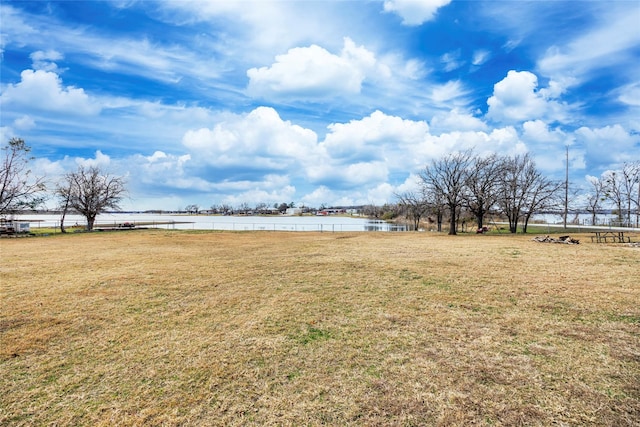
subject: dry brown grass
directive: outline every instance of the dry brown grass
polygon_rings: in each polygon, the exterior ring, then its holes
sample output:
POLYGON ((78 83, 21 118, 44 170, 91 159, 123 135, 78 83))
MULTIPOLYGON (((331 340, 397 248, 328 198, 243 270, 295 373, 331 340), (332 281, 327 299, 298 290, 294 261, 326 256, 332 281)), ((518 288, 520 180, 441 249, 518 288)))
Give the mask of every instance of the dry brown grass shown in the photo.
POLYGON ((560 425, 633 426, 640 420, 640 248, 587 243, 575 246, 534 243, 529 236, 451 236, 405 233, 212 233, 138 231, 0 240, 1 269, 0 425, 442 425, 560 425))

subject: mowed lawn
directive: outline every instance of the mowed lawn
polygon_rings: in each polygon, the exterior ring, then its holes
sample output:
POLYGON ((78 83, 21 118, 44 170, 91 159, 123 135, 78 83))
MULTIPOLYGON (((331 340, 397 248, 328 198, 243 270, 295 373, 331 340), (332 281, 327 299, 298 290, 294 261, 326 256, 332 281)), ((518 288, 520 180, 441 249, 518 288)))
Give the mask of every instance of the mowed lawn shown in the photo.
POLYGON ((583 234, 580 245, 535 243, 531 236, 487 235, 448 236, 429 233, 320 233, 135 231, 0 240, 1 273, 0 425, 129 426, 133 425, 434 426, 503 425, 640 426, 640 249, 618 244, 594 244, 583 234))

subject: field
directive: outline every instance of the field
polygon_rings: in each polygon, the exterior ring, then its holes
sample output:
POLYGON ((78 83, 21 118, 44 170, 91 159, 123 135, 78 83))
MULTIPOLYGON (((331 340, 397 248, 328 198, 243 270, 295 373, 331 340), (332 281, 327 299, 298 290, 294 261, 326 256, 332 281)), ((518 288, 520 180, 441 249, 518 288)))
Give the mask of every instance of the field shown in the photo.
POLYGON ((639 426, 640 418, 640 249, 619 244, 594 244, 583 234, 580 245, 532 243, 531 236, 491 235, 448 236, 431 233, 353 233, 193 232, 141 230, 112 233, 90 233, 0 240, 0 338, 0 424, 9 426, 56 425, 154 425, 415 426, 522 425, 639 426))

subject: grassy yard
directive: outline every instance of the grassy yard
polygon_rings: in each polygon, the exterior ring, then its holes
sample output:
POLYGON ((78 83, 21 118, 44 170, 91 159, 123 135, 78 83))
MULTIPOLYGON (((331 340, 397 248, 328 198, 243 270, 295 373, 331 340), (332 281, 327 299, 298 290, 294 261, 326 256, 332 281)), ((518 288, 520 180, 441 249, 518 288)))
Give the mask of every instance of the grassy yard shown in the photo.
POLYGON ((191 232, 143 230, 113 233, 91 233, 0 240, 0 425, 187 425, 396 426, 543 425, 640 426, 640 249, 618 244, 594 244, 584 235, 580 245, 532 243, 531 236, 493 235, 448 236, 429 233, 361 233, 191 232))

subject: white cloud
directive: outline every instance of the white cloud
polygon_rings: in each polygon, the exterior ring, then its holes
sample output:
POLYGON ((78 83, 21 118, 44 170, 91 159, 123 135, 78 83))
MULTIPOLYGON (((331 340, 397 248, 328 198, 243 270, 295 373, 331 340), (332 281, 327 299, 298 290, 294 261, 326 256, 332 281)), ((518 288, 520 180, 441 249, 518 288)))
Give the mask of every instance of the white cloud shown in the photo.
POLYGON ((35 120, 31 117, 27 115, 24 115, 14 120, 13 125, 16 129, 23 130, 28 130, 34 128, 36 124, 35 120))
POLYGON ((459 109, 455 108, 447 112, 442 112, 435 115, 430 122, 432 132, 437 133, 456 131, 484 131, 488 129, 488 126, 480 119, 466 112, 461 112, 459 109))
MULTIPOLYGON (((538 68, 543 74, 554 77, 563 76, 580 76, 595 69, 610 67, 615 67, 619 69, 622 64, 637 64, 637 57, 633 56, 633 51, 640 43, 640 32, 637 28, 640 14, 636 3, 630 11, 625 7, 607 13, 603 13, 599 25, 562 46, 552 46, 538 62, 538 68)), ((622 74, 631 70, 622 69, 622 74)), ((624 5, 623 1, 614 6, 624 5)))
POLYGON ((192 1, 162 2, 158 5, 163 13, 162 19, 184 25, 193 21, 209 23, 218 31, 224 32, 225 37, 217 40, 210 46, 216 51, 226 52, 243 51, 243 55, 254 61, 262 61, 273 57, 274 53, 314 40, 319 44, 335 43, 336 34, 342 35, 347 33, 349 22, 354 30, 358 25, 346 15, 331 13, 331 7, 325 2, 288 2, 259 0, 255 1, 244 0, 242 1, 216 1, 196 2, 192 1))
POLYGON ((61 53, 54 50, 50 50, 46 51, 39 51, 33 52, 30 56, 33 62, 33 69, 38 70, 52 71, 57 72, 58 70, 57 64, 53 61, 57 61, 63 59, 63 55, 61 53))
POLYGON ((412 26, 424 23, 433 19, 438 9, 449 4, 452 0, 385 0, 384 5, 384 10, 387 12, 393 12, 398 14, 403 20, 403 24, 412 26))
POLYGON ((472 65, 477 66, 479 66, 483 64, 489 60, 491 55, 491 52, 487 50, 481 49, 479 50, 474 51, 472 59, 472 65))
POLYGON ((618 124, 597 128, 582 127, 575 131, 576 142, 583 145, 586 150, 587 161, 595 164, 618 163, 626 161, 633 161, 638 160, 637 153, 640 152, 640 135, 630 133, 618 124))
POLYGON ((372 162, 362 162, 350 164, 343 168, 339 168, 335 171, 345 184, 355 186, 369 186, 376 183, 384 183, 388 178, 388 167, 386 163, 381 161, 374 161, 372 162))
POLYGON ((536 120, 532 121, 528 121, 523 124, 523 139, 541 144, 555 145, 560 144, 564 147, 569 142, 565 133, 559 129, 550 130, 548 124, 540 120, 536 120))
POLYGON ((439 58, 444 65, 444 71, 449 72, 457 69, 463 66, 465 63, 461 58, 461 53, 460 49, 454 51, 448 52, 444 54, 439 58))
POLYGON ((429 96, 432 102, 438 105, 446 105, 449 107, 468 103, 465 98, 468 95, 469 91, 463 87, 463 84, 458 80, 453 81, 440 85, 433 85, 431 92, 429 96))
MULTIPOLYGON (((291 185, 284 185, 272 190, 262 188, 273 187, 273 183, 268 180, 258 183, 252 182, 251 184, 254 188, 249 189, 224 196, 220 202, 227 204, 233 207, 237 207, 245 203, 250 206, 254 206, 258 203, 265 203, 270 206, 276 203, 295 200, 296 188, 291 185)), ((275 177, 268 177, 273 178, 279 179, 275 177)))
POLYGON ((313 131, 303 128, 288 121, 283 121, 274 109, 267 107, 259 107, 245 115, 230 115, 226 121, 216 124, 212 129, 203 128, 186 132, 182 141, 184 146, 190 149, 196 158, 201 162, 216 166, 242 166, 248 168, 263 168, 275 170, 285 170, 293 166, 298 162, 309 162, 316 156, 317 146, 317 136, 313 131))
POLYGON ((71 86, 63 87, 61 79, 56 73, 42 70, 24 70, 21 74, 21 81, 16 84, 8 84, 0 96, 3 104, 11 105, 15 104, 35 109, 81 115, 93 115, 99 113, 101 108, 95 100, 90 98, 82 89, 71 86))
POLYGON ((111 162, 110 156, 103 153, 99 150, 97 150, 94 158, 84 158, 78 157, 74 158, 75 165, 86 167, 100 167, 105 168, 109 166, 111 162))
POLYGON ((330 131, 321 145, 332 158, 345 160, 360 159, 382 159, 393 164, 397 164, 397 157, 403 153, 406 147, 418 144, 423 141, 429 130, 428 124, 423 121, 406 120, 396 116, 389 116, 379 111, 375 111, 369 116, 359 120, 353 120, 348 123, 334 123, 328 126, 330 131))
POLYGON ((336 199, 334 192, 327 187, 322 185, 317 187, 312 191, 301 198, 301 200, 305 205, 318 207, 322 205, 329 205, 336 199))
MULTIPOLYGON (((563 167, 565 157, 566 147, 573 144, 573 135, 569 134, 558 128, 552 129, 548 124, 541 120, 523 122, 523 128, 522 139, 526 142, 529 149, 533 154, 537 165, 544 171, 555 171, 563 167)), ((572 149, 572 155, 579 155, 576 149, 572 149)), ((574 166, 582 163, 582 161, 574 161, 574 166)))
POLYGON ((510 123, 543 118, 550 118, 557 121, 564 121, 567 117, 566 106, 550 98, 563 92, 562 88, 553 84, 548 88, 538 89, 538 79, 536 75, 527 71, 521 72, 510 70, 505 78, 494 85, 494 93, 487 101, 489 108, 487 117, 497 121, 510 123))
POLYGON ((616 91, 618 94, 618 100, 623 103, 630 106, 636 107, 640 107, 640 82, 637 82, 621 87, 616 91))
POLYGON ((377 70, 389 76, 390 70, 386 67, 378 65, 374 54, 361 46, 357 46, 350 38, 344 38, 344 46, 340 55, 335 55, 320 46, 315 45, 290 49, 286 54, 276 56, 276 62, 269 67, 252 68, 247 71, 247 75, 250 79, 248 89, 249 93, 255 96, 282 95, 296 95, 302 97, 318 97, 322 98, 347 94, 355 94, 360 93, 364 79, 368 76, 372 76, 377 70))

